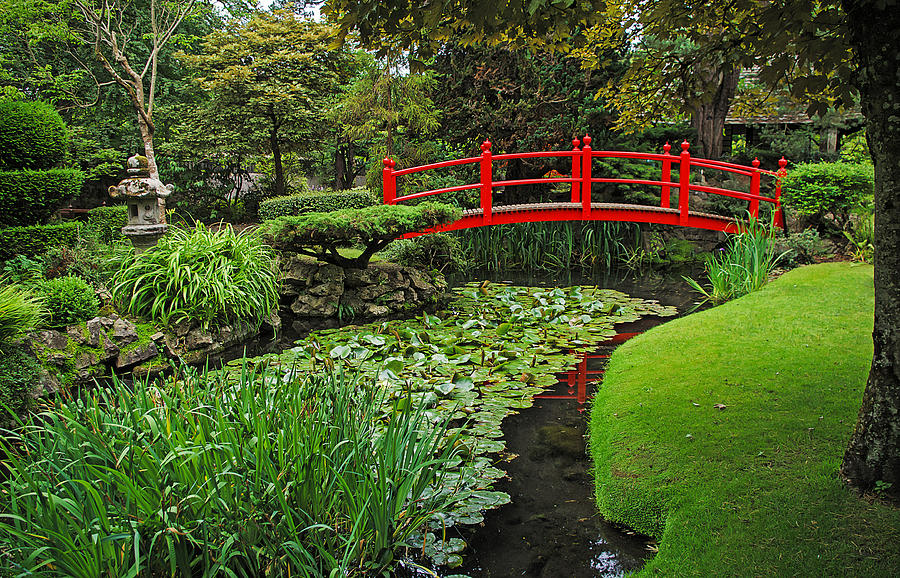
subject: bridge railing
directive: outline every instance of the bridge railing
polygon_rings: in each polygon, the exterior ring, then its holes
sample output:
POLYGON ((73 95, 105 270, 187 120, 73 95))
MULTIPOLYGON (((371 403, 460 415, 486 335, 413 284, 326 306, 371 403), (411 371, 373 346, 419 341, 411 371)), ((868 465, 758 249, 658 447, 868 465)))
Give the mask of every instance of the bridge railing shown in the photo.
POLYGON ((759 169, 759 159, 754 159, 751 166, 747 166, 701 158, 693 158, 689 152, 690 144, 686 141, 681 143, 681 151, 677 156, 670 153, 671 145, 666 142, 662 154, 625 151, 595 151, 590 148, 591 137, 586 135, 582 141, 573 139, 573 150, 498 154, 492 155, 490 140, 481 145, 482 154, 477 157, 457 159, 397 170, 395 161, 386 158, 383 162, 383 200, 386 205, 438 194, 478 189, 480 193, 480 203, 482 224, 491 225, 493 209, 493 192, 495 188, 521 185, 570 183, 571 203, 580 204, 584 219, 590 218, 592 207, 592 191, 594 183, 642 185, 660 188, 660 208, 670 209, 672 189, 677 190, 679 222, 682 226, 688 223, 690 211, 690 192, 703 192, 747 201, 749 214, 758 219, 761 201, 772 204, 774 212, 774 225, 784 228, 783 215, 781 208, 781 182, 786 172, 787 161, 781 157, 778 172, 759 169), (423 191, 397 196, 397 178, 421 172, 469 164, 479 164, 480 182, 423 191), (571 158, 571 176, 500 180, 494 181, 494 162, 532 158, 571 158), (660 180, 607 177, 595 177, 592 173, 593 160, 600 158, 618 158, 660 163, 660 180), (712 169, 749 178, 749 192, 734 190, 692 182, 691 169, 712 169), (774 178, 774 196, 762 195, 761 184, 763 176, 774 178), (672 180, 674 170, 678 179, 672 180))

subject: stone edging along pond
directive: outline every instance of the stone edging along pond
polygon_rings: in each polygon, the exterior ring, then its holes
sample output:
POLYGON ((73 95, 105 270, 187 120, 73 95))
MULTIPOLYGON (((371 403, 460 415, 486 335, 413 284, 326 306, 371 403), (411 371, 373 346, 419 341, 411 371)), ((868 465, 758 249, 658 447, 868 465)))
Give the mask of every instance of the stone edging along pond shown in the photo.
MULTIPOLYGON (((31 332, 25 341, 43 368, 40 389, 31 393, 35 398, 72 385, 88 383, 115 374, 152 375, 168 368, 170 360, 194 364, 204 363, 208 357, 255 338, 260 329, 246 323, 237 323, 206 329, 187 322, 165 328, 111 313, 63 328, 31 332)), ((278 331, 283 324, 299 335, 311 330, 337 326, 352 320, 367 321, 414 315, 424 310, 433 311, 445 305, 449 297, 443 276, 384 262, 374 262, 365 270, 346 269, 318 262, 311 258, 287 254, 280 261, 282 279, 279 316, 267 320, 268 331, 278 331)))

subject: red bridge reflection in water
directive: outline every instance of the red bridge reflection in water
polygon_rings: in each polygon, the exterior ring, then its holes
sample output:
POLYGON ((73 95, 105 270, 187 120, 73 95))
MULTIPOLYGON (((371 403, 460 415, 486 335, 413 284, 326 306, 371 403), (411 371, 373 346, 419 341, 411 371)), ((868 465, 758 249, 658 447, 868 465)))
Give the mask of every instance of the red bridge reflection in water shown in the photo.
POLYGON ((535 399, 576 400, 578 405, 578 411, 583 412, 589 396, 587 386, 600 380, 605 370, 606 361, 616 346, 640 334, 640 332, 633 332, 629 333, 619 333, 609 340, 599 343, 595 352, 590 354, 586 353, 581 354, 579 362, 575 369, 558 375, 560 385, 565 385, 567 389, 565 395, 559 391, 535 395, 535 399), (603 360, 598 363, 591 360, 603 360))

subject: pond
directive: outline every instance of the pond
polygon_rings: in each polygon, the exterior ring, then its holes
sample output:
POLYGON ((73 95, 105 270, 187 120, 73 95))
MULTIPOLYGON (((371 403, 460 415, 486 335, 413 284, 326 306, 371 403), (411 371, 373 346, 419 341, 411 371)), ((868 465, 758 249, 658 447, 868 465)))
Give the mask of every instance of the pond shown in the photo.
MULTIPOLYGON (((448 311, 411 320, 386 322, 313 332, 280 353, 265 356, 292 371, 336 366, 347 368, 389 391, 387 412, 423 404, 435 423, 450 418, 450 433, 460 435, 462 452, 446 468, 447 491, 459 496, 459 502, 432 525, 424 543, 418 543, 414 552, 427 554, 442 576, 617 576, 640 567, 654 549, 650 540, 605 524, 596 514, 592 493, 593 485, 584 443, 587 418, 586 403, 612 349, 624 339, 691 308, 694 300, 680 276, 613 272, 592 276, 538 277, 477 275, 469 276, 485 280, 465 283, 455 279, 454 299, 448 311)), ((416 570, 409 563, 408 575, 436 575, 416 570)))

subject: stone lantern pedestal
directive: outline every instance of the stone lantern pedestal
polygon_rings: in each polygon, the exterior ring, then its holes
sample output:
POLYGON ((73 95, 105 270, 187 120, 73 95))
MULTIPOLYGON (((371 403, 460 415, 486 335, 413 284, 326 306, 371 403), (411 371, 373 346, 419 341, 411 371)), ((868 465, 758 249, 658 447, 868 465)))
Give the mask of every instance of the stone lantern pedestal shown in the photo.
POLYGON ((144 156, 136 155, 129 158, 127 162, 128 177, 124 179, 116 186, 109 187, 108 192, 112 198, 124 197, 128 208, 128 223, 121 231, 132 243, 137 254, 156 245, 158 239, 164 235, 167 229, 165 206, 165 199, 174 191, 174 185, 165 185, 159 180, 150 176, 148 160, 144 156))

